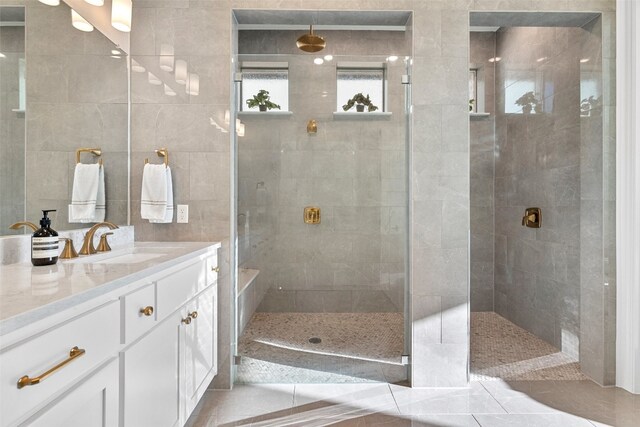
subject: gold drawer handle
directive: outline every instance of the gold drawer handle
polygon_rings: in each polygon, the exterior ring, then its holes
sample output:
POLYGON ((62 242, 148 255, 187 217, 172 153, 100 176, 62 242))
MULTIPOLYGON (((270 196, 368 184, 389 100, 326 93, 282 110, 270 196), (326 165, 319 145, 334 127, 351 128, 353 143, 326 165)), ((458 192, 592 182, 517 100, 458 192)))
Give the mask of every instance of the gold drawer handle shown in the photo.
POLYGON ((192 318, 195 319, 198 317, 198 313, 197 311, 194 311, 188 315, 192 318))
POLYGON ((17 388, 21 389, 26 386, 34 385, 38 384, 45 379, 72 361, 81 356, 85 354, 85 349, 80 349, 76 346, 70 350, 68 358, 39 376, 31 378, 27 375, 20 378, 17 383, 17 388))
POLYGON ((185 317, 187 318, 181 320, 181 322, 187 325, 189 325, 191 323, 192 319, 190 316, 185 317))
POLYGON ((151 316, 154 312, 154 308, 151 306, 146 306, 148 307, 141 308, 139 312, 144 315, 147 316, 151 316))
POLYGON ((214 267, 211 267, 211 271, 214 272, 218 273, 220 271, 220 267, 218 266, 214 267))

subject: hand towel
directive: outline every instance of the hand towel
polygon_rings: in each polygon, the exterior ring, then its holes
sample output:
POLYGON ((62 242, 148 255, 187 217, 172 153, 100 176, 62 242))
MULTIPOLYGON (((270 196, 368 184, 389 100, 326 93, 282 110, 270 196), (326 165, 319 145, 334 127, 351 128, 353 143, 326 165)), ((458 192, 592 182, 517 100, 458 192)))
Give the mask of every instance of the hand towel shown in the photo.
POLYGON ((153 223, 168 223, 172 222, 173 214, 173 200, 172 181, 170 168, 162 164, 158 165, 154 164, 146 164, 143 171, 141 202, 141 217, 148 220, 153 223))
POLYGON ((72 195, 72 199, 70 207, 70 222, 80 223, 103 222, 105 215, 105 197, 104 168, 99 164, 84 164, 78 163, 75 168, 72 195))

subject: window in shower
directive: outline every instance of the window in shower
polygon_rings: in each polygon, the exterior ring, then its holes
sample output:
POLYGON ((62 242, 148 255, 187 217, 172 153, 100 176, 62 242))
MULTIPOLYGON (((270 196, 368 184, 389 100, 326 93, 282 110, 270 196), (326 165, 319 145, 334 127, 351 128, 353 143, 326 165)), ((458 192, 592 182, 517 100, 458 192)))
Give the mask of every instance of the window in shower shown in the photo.
POLYGON ((478 112, 478 99, 479 101, 478 94, 478 69, 474 68, 469 70, 469 104, 471 112, 478 112))
MULTIPOLYGON (((382 64, 369 65, 359 64, 338 64, 337 73, 337 104, 336 111, 344 113, 343 106, 358 93, 362 93, 365 97, 368 95, 372 103, 379 108, 377 112, 386 112, 386 82, 385 69, 382 64)), ((357 113, 355 106, 347 112, 357 113)))
POLYGON ((280 106, 280 110, 275 111, 289 111, 289 82, 288 63, 274 63, 252 62, 247 62, 242 65, 241 104, 241 111, 259 111, 259 107, 249 108, 246 101, 253 98, 260 90, 264 90, 269 91, 270 101, 280 106))

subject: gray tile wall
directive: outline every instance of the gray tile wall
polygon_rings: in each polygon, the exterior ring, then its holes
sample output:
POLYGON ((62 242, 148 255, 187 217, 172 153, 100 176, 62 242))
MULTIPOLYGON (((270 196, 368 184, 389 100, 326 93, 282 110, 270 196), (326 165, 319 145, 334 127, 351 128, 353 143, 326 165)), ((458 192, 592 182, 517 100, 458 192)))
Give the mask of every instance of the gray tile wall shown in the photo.
POLYGON ((262 56, 244 55, 246 51, 268 53, 285 48, 284 37, 292 47, 299 32, 250 32, 240 32, 240 61, 283 61, 289 63, 290 108, 292 116, 240 116, 246 126, 246 134, 239 142, 239 206, 250 206, 248 216, 251 220, 247 227, 258 243, 251 243, 242 266, 260 269, 259 285, 269 289, 258 311, 301 312, 341 312, 402 311, 404 290, 404 234, 406 219, 404 103, 404 90, 400 81, 405 68, 401 60, 387 65, 388 109, 394 115, 379 120, 335 119, 332 114, 336 109, 336 64, 342 61, 382 61, 390 54, 403 55, 407 50, 404 33, 386 33, 388 37, 378 35, 376 39, 355 37, 351 32, 322 31, 329 44, 321 55, 332 54, 335 58, 319 66, 313 63, 314 55, 295 55, 262 56), (321 225, 308 225, 303 222, 304 206, 320 206, 322 215, 321 225), (261 215, 257 203, 256 184, 264 181, 268 200, 261 215), (273 243, 264 242, 270 256, 256 259, 263 238, 273 237, 273 243), (312 118, 318 121, 318 134, 306 133, 306 121, 312 118), (344 56, 337 53, 348 52, 381 52, 383 56, 344 56), (394 48, 388 40, 398 41, 394 48), (258 224, 262 216, 266 226, 258 224))
POLYGON ((0 209, 0 234, 22 234, 23 230, 12 231, 7 228, 12 224, 23 219, 25 206, 25 188, 24 184, 25 166, 25 114, 11 111, 19 107, 19 59, 24 58, 25 46, 25 34, 24 27, 0 27, 0 51, 4 56, 0 61, 0 140, 2 144, 0 151, 0 194, 2 198, 0 209))
MULTIPOLYGON (((329 10, 361 9, 382 10, 396 9, 413 10, 414 61, 413 66, 413 143, 411 151, 412 203, 411 304, 412 386, 462 386, 467 384, 468 349, 468 274, 467 237, 469 226, 469 156, 467 75, 468 71, 468 10, 585 10, 606 12, 603 17, 604 52, 607 63, 605 81, 612 81, 605 88, 605 104, 610 115, 615 116, 615 102, 611 100, 613 88, 615 25, 613 0, 540 0, 523 2, 519 0, 354 0, 347 3, 342 0, 325 0, 320 7, 329 10)), ((212 67, 223 66, 215 75, 222 76, 230 58, 231 46, 229 22, 232 8, 303 9, 308 7, 297 0, 135 0, 133 40, 155 45, 155 38, 169 37, 200 46, 202 51, 196 55, 212 55, 217 58, 212 67), (159 16, 176 14, 175 19, 158 21, 159 16), (193 21, 183 18, 195 15, 193 21)), ((229 218, 217 213, 225 202, 195 200, 188 196, 181 200, 190 201, 193 222, 189 225, 154 226, 159 230, 136 221, 136 235, 143 240, 166 237, 181 240, 193 238, 212 239, 229 232, 229 218), (214 209, 217 220, 211 220, 214 209)), ((168 127, 157 127, 152 113, 141 116, 134 107, 132 120, 147 129, 134 139, 134 151, 144 152, 138 161, 150 152, 135 148, 149 139, 155 146, 155 138, 185 134, 185 140, 194 139, 193 154, 203 153, 219 141, 214 134, 203 136, 207 143, 203 146, 200 138, 192 138, 197 121, 208 121, 207 115, 189 114, 195 121, 175 120, 172 114, 165 115, 168 127)), ((205 100, 221 107, 215 110, 218 118, 229 108, 229 79, 217 77, 212 84, 215 88, 205 100)), ((229 187, 229 176, 217 180, 215 184, 229 187)), ((226 307, 221 305, 221 332, 224 328, 226 307)), ((222 352, 228 351, 233 336, 220 347, 222 352)), ((610 126, 604 131, 607 138, 615 137, 610 126)), ((229 164, 228 153, 225 158, 213 167, 229 164)), ((600 370, 614 362, 607 358, 600 370)), ((207 182, 206 187, 212 190, 214 182, 207 182)), ((231 371, 222 369, 220 377, 231 371)))
MULTIPOLYGON (((127 224, 127 183, 128 133, 127 126, 128 108, 127 103, 128 85, 126 56, 113 54, 114 45, 98 31, 82 33, 71 26, 69 7, 62 3, 57 7, 50 7, 36 1, 27 1, 26 47, 27 75, 26 152, 26 215, 28 220, 37 222, 41 216, 41 209, 57 209, 52 226, 56 229, 82 228, 86 224, 68 224, 68 208, 71 198, 76 149, 82 147, 98 147, 102 148, 105 171, 107 208, 106 219, 119 224, 127 224)), ((85 154, 82 162, 96 161, 85 154)))
POLYGON ((495 107, 495 63, 488 60, 496 56, 496 34, 492 32, 470 32, 470 63, 478 69, 478 78, 484 86, 484 112, 491 113, 490 117, 470 117, 470 203, 471 209, 470 224, 471 231, 470 294, 471 311, 494 311, 494 193, 495 107))

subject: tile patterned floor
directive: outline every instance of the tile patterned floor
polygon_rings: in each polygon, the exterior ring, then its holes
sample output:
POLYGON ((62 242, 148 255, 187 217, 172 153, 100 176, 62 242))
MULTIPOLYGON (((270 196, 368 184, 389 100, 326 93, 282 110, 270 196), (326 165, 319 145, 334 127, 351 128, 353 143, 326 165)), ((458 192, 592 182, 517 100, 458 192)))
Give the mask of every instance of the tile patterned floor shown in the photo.
POLYGON ((471 317, 471 380, 483 380, 501 379, 510 380, 587 380, 586 376, 581 372, 577 361, 536 336, 512 323, 494 312, 472 312, 471 317))
POLYGON ((400 364, 403 351, 403 315, 399 313, 256 313, 240 339, 238 350, 243 359, 238 369, 238 383, 335 383, 358 382, 397 382, 406 379, 405 367, 400 364), (321 343, 313 344, 308 341, 313 337, 321 338, 321 343))
POLYGON ((208 391, 188 422, 187 427, 242 426, 270 427, 291 426, 376 426, 503 427, 525 426, 556 427, 592 427, 596 426, 637 427, 640 423, 640 397, 615 388, 602 388, 589 381, 489 381, 485 382, 472 382, 470 388, 452 389, 414 389, 387 384, 274 384, 236 385, 232 391, 208 391))

